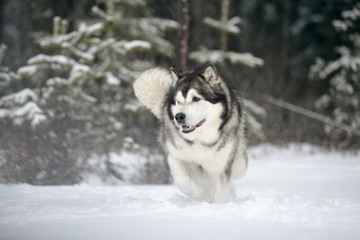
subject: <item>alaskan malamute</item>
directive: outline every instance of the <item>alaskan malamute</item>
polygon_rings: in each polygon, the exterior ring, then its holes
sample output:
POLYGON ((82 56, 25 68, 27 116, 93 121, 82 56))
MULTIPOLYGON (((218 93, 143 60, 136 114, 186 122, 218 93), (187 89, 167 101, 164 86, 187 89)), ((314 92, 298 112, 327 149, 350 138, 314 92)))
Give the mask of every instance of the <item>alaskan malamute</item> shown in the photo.
POLYGON ((234 191, 231 185, 231 179, 242 176, 245 172, 247 165, 246 142, 246 118, 243 106, 228 82, 220 76, 213 65, 207 65, 191 70, 179 70, 172 68, 168 71, 160 68, 154 68, 143 72, 133 85, 135 94, 140 101, 155 114, 161 123, 160 135, 159 139, 167 154, 169 166, 176 185, 183 193, 204 200, 211 198, 213 203, 223 203, 228 202, 231 195, 234 191))

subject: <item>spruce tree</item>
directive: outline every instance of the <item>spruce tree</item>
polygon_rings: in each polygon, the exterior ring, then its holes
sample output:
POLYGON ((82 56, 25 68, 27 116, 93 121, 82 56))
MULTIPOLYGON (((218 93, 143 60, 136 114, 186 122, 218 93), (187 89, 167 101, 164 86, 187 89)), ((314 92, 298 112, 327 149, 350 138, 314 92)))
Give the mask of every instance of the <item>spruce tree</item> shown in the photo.
POLYGON ((83 172, 89 171, 89 157, 94 154, 106 157, 96 171, 104 176, 109 174, 121 180, 121 163, 110 162, 110 152, 133 147, 135 141, 129 134, 129 121, 139 108, 132 92, 132 82, 144 70, 153 66, 154 55, 172 56, 173 52, 173 45, 163 38, 166 31, 176 29, 179 25, 171 20, 155 18, 139 18, 127 13, 128 8, 140 11, 146 7, 146 1, 106 0, 99 6, 92 7, 93 20, 79 22, 76 30, 69 32, 67 21, 56 16, 53 20, 53 34, 37 39, 44 52, 30 58, 25 66, 19 68, 16 72, 2 75, 1 84, 6 85, 7 92, 1 92, 0 105, 0 119, 7 127, 3 133, 2 140, 8 135, 8 139, 2 150, 5 162, 2 166, 0 179, 9 182, 26 182, 34 184, 72 184, 80 181, 83 172), (18 144, 19 148, 13 148, 13 146, 18 144))
POLYGON ((343 40, 342 45, 334 49, 338 54, 338 58, 331 61, 327 61, 319 57, 314 65, 312 65, 309 74, 310 78, 328 83, 328 90, 315 103, 315 107, 321 111, 329 115, 335 125, 342 126, 343 129, 349 129, 344 136, 343 131, 332 126, 326 125, 325 129, 327 133, 340 141, 342 136, 346 138, 342 140, 351 140, 352 137, 360 137, 360 26, 360 4, 358 3, 350 10, 346 10, 342 12, 342 19, 333 21, 333 25, 343 40))

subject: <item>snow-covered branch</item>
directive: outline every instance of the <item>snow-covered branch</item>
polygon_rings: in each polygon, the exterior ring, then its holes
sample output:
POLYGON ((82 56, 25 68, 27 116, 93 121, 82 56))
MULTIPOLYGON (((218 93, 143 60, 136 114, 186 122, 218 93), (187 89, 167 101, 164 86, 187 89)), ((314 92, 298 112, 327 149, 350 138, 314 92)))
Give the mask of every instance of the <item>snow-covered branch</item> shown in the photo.
POLYGON ((203 63, 210 62, 217 64, 222 64, 227 61, 228 61, 233 64, 240 64, 252 67, 262 66, 265 62, 260 58, 255 57, 250 53, 240 53, 228 51, 225 52, 221 50, 205 50, 201 51, 197 51, 189 53, 189 58, 203 64, 203 63))
POLYGON ((218 30, 224 31, 231 34, 235 34, 235 35, 240 33, 240 29, 237 25, 241 23, 241 18, 236 16, 229 20, 223 25, 220 21, 207 17, 202 21, 205 23, 205 24, 218 30))

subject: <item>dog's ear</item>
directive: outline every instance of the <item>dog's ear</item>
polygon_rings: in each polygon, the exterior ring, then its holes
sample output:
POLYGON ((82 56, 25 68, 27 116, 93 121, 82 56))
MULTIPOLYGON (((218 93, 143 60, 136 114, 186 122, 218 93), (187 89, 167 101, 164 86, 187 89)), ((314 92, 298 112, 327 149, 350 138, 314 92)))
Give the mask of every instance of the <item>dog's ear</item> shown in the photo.
POLYGON ((171 66, 170 71, 172 78, 173 82, 172 82, 174 86, 178 81, 178 80, 184 76, 185 76, 186 72, 186 71, 178 69, 172 67, 171 66))
POLYGON ((204 67, 202 73, 202 74, 207 81, 211 84, 213 85, 217 85, 221 83, 221 78, 220 78, 216 69, 214 65, 210 64, 205 66, 204 67))
POLYGON ((178 81, 179 77, 178 70, 174 69, 176 68, 171 67, 170 70, 171 75, 173 83, 176 83, 178 81))

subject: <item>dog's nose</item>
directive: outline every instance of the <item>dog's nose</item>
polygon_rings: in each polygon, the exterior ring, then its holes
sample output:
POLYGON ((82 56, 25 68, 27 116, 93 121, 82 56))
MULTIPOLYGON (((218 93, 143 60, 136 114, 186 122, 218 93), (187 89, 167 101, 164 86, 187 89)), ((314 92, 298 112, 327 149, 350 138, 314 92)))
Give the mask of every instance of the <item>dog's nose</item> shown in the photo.
POLYGON ((177 113, 175 116, 176 121, 179 123, 184 123, 184 122, 186 115, 183 113, 177 113))

